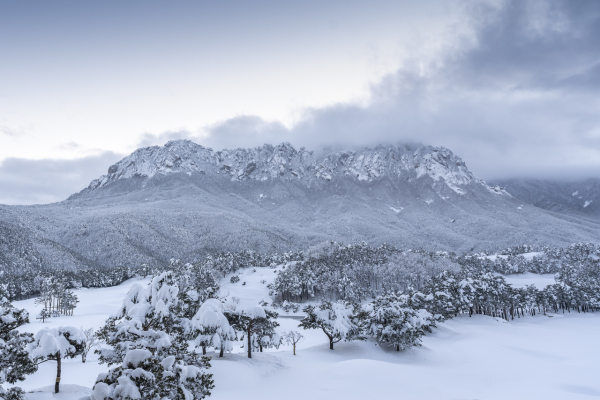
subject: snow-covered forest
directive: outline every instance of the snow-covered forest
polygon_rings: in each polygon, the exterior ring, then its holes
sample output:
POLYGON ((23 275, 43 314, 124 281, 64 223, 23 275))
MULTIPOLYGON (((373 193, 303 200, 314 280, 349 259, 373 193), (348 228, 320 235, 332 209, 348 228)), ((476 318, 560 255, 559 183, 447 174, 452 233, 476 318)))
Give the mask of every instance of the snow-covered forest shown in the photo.
POLYGON ((116 268, 111 270, 38 272, 25 292, 25 280, 1 284, 0 363, 3 373, 0 377, 8 386, 0 394, 3 399, 20 400, 28 395, 17 385, 48 362, 55 366, 53 391, 60 392, 61 366, 69 360, 93 359, 95 364, 103 368, 94 379, 88 395, 94 400, 104 399, 205 398, 217 387, 218 377, 224 371, 213 372, 212 363, 243 352, 250 359, 264 352, 282 351, 287 346, 293 347, 293 354, 306 336, 325 343, 329 350, 340 351, 339 344, 363 342, 383 351, 391 350, 403 354, 432 336, 454 319, 483 317, 506 322, 569 314, 592 315, 600 306, 600 246, 579 243, 562 249, 533 248, 529 246, 508 249, 492 254, 483 253, 462 255, 442 252, 432 253, 416 250, 400 250, 389 246, 345 245, 330 242, 303 251, 264 256, 253 252, 215 254, 194 262, 173 261, 159 269, 143 265, 134 269, 116 268), (115 287, 129 279, 130 284, 120 305, 102 321, 95 320, 96 327, 56 326, 54 319, 66 323, 77 316, 78 294, 86 287, 115 287), (517 285, 514 273, 554 274, 554 283, 547 285, 517 285), (19 303, 28 303, 40 311, 35 316, 18 307, 19 303), (15 298, 36 296, 14 305, 15 298), (38 329, 30 332, 27 327, 36 325, 38 329))

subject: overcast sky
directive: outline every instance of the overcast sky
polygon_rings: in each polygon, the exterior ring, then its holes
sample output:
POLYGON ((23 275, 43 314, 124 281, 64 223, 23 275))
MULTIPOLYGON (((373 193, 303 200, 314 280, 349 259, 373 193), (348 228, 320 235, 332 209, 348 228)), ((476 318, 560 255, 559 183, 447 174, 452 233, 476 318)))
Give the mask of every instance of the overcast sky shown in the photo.
POLYGON ((352 147, 382 143, 420 142, 449 148, 464 159, 472 172, 485 179, 519 177, 574 179, 600 175, 600 2, 571 0, 459 1, 273 1, 167 2, 141 1, 0 1, 0 204, 28 204, 61 201, 107 171, 107 167, 140 146, 161 145, 173 138, 190 138, 198 143, 215 148, 245 147, 285 141, 315 149, 328 145, 352 147))

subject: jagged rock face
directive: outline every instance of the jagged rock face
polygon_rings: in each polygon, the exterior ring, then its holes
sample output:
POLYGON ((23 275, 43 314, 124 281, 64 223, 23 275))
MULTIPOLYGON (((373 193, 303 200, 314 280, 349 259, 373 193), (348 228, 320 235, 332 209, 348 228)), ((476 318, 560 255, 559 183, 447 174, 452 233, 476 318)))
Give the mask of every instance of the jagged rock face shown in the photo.
POLYGON ((166 175, 176 173, 196 173, 217 175, 235 182, 244 181, 256 181, 289 180, 298 181, 305 185, 309 185, 315 181, 329 181, 343 177, 368 182, 384 178, 410 180, 420 179, 428 177, 435 181, 437 188, 444 185, 459 194, 464 194, 463 187, 473 184, 489 189, 492 193, 505 194, 500 190, 492 190, 481 180, 476 178, 467 168, 464 161, 445 148, 436 148, 428 146, 414 148, 406 147, 386 147, 380 146, 373 149, 368 148, 357 151, 344 151, 321 155, 301 149, 297 151, 289 142, 274 146, 266 145, 258 148, 214 151, 187 140, 170 141, 163 147, 156 146, 139 149, 116 164, 110 167, 107 174, 92 182, 82 193, 88 193, 119 180, 138 177, 151 178, 157 175, 166 175))
POLYGON ((533 206, 523 205, 498 186, 492 188, 472 174, 462 160, 448 149, 425 146, 381 146, 353 151, 311 152, 284 144, 248 149, 215 151, 188 141, 171 141, 164 146, 139 149, 108 169, 108 174, 92 182, 88 187, 64 202, 40 206, 0 206, 0 250, 10 255, 0 259, 16 268, 36 262, 72 268, 88 265, 129 265, 166 263, 171 258, 190 260, 201 257, 208 252, 249 249, 266 252, 302 249, 327 240, 349 243, 365 241, 374 245, 386 243, 403 248, 420 247, 431 250, 463 251, 504 248, 524 244, 565 245, 575 242, 597 241, 600 236, 600 223, 552 214, 533 206))

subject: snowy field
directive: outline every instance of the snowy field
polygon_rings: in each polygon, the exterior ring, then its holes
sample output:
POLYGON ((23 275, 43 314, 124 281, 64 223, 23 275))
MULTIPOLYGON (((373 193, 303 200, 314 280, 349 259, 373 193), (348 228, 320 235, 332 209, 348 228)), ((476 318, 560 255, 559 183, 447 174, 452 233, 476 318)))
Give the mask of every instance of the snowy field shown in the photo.
MULTIPOLYGON (((298 346, 297 356, 293 356, 291 347, 284 346, 277 350, 254 354, 250 361, 239 347, 222 359, 214 357, 210 372, 214 374, 215 386, 211 399, 329 399, 587 399, 600 396, 600 382, 597 377, 599 371, 600 346, 595 345, 600 334, 600 314, 571 313, 548 316, 525 317, 507 323, 502 320, 486 316, 460 317, 442 324, 424 339, 422 347, 399 352, 375 346, 373 342, 336 343, 334 351, 329 350, 327 339, 321 331, 304 331, 297 327, 298 319, 282 313, 279 321, 281 331, 298 330, 306 337, 298 346)), ((97 356, 91 352, 85 365, 80 358, 64 361, 60 395, 51 394, 57 364, 50 362, 41 365, 39 371, 20 384, 25 390, 38 392, 29 394, 29 400, 75 400, 89 393, 98 373, 106 370, 106 366, 97 364, 97 356)), ((67 325, 99 328, 110 314, 118 309, 124 296, 135 281, 129 281, 117 287, 102 289, 83 289, 76 292, 81 302, 72 317, 53 318, 44 324, 36 321, 22 328, 34 333, 43 327, 67 325)), ((222 294, 240 298, 240 306, 269 300, 267 287, 260 280, 272 281, 275 275, 272 269, 258 268, 256 272, 247 269, 240 274, 240 282, 232 285, 227 278, 222 288, 222 294)), ((508 279, 512 283, 547 285, 550 277, 525 274, 508 279)), ((31 299, 15 303, 16 307, 28 309, 33 318, 40 310, 31 299)))

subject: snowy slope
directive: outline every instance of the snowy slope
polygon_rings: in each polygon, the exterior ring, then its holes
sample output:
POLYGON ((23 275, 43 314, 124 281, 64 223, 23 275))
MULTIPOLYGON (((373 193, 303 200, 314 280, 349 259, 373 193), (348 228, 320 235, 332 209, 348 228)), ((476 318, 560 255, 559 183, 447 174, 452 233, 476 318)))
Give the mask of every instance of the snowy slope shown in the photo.
POLYGON ((600 179, 596 178, 582 180, 560 181, 528 179, 510 179, 494 181, 495 184, 505 187, 506 190, 520 200, 540 208, 556 212, 567 213, 596 218, 600 217, 600 179))
MULTIPOLYGON (((382 146, 355 150, 314 153, 285 144, 249 149, 214 151, 188 141, 173 141, 165 145, 140 149, 108 169, 108 173, 68 200, 60 203, 36 206, 0 206, 0 267, 18 268, 22 265, 76 268, 93 265, 110 266, 120 265, 163 264, 172 258, 191 260, 205 256, 207 252, 251 249, 263 253, 301 249, 330 240, 347 243, 391 244, 401 248, 420 248, 460 252, 475 250, 495 250, 522 244, 563 246, 576 242, 596 242, 600 236, 600 221, 552 213, 516 200, 498 187, 492 188, 476 177, 459 157, 447 149, 427 146, 382 146)), ((585 210, 594 208, 594 201, 585 210)))
MULTIPOLYGON (((596 378, 597 362, 600 357, 600 347, 592 345, 600 333, 600 314, 572 314, 521 318, 507 323, 498 319, 484 316, 460 317, 445 323, 424 338, 423 346, 398 353, 369 342, 338 343, 334 351, 329 350, 326 338, 320 331, 302 331, 306 339, 298 345, 297 356, 293 356, 290 346, 255 355, 250 361, 240 348, 222 358, 213 357, 211 372, 216 386, 210 399, 218 400, 243 398, 248 400, 289 399, 362 399, 369 398, 392 399, 402 398, 413 399, 584 399, 600 395, 600 384, 596 378)), ((84 365, 77 359, 64 361, 63 366, 62 393, 57 396, 51 395, 46 387, 54 383, 55 363, 44 363, 36 374, 29 377, 21 386, 36 392, 29 395, 29 400, 74 400, 92 385, 98 373, 107 369, 97 364, 95 355, 91 354, 84 365)), ((75 316, 53 319, 43 326, 71 325, 89 327, 102 325, 106 317, 117 310, 123 297, 135 281, 129 281, 115 288, 81 290, 77 293, 81 301, 75 316)), ((224 294, 241 299, 239 305, 254 304, 268 297, 266 286, 261 280, 271 281, 275 274, 271 268, 258 268, 256 272, 245 270, 240 274, 240 282, 223 284, 224 294)), ((298 329, 296 319, 280 318, 280 330, 298 329)), ((26 307, 32 314, 40 310, 30 300, 14 303, 18 307, 26 307)), ((36 322, 22 328, 34 332, 41 328, 43 324, 36 322)), ((542 283, 549 278, 542 276, 537 283, 542 283)))

